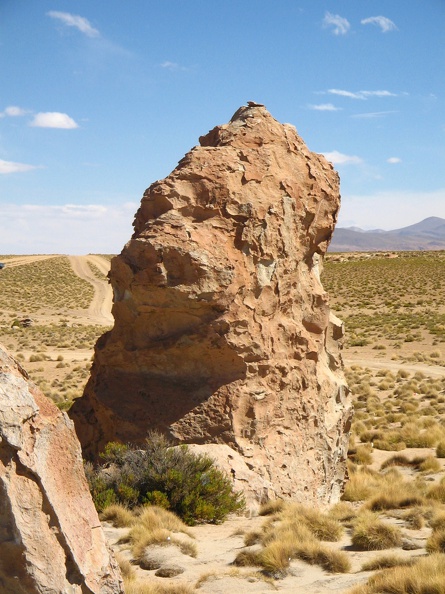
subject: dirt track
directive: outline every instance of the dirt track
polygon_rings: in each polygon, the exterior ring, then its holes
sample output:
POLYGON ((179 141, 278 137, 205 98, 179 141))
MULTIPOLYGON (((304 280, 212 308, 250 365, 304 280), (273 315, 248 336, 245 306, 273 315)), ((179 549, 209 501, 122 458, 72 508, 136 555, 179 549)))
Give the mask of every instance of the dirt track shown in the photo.
POLYGON ((88 264, 89 261, 96 266, 103 274, 107 275, 110 265, 108 260, 98 255, 88 255, 86 256, 68 256, 72 268, 75 274, 92 285, 94 289, 94 296, 88 310, 88 316, 93 323, 101 324, 109 326, 114 320, 111 314, 112 300, 112 289, 108 282, 96 277, 88 264))
POLYGON ((347 368, 354 365, 375 370, 385 369, 396 372, 401 369, 405 370, 411 373, 421 372, 430 377, 445 377, 445 367, 434 365, 429 365, 417 363, 407 363, 400 361, 370 359, 356 358, 352 355, 344 356, 344 362, 347 368))

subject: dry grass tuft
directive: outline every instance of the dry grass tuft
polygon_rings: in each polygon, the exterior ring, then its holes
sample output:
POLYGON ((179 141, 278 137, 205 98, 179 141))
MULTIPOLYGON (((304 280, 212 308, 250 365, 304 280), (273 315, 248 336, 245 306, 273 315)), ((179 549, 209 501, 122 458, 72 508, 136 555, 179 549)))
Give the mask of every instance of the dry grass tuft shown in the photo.
POLYGON ((426 545, 426 551, 429 553, 445 553, 445 528, 435 529, 428 539, 426 545))
POLYGON ((193 594, 197 590, 193 587, 184 583, 170 584, 148 583, 147 581, 137 580, 125 581, 125 593, 128 594, 193 594))
POLYGON ((252 531, 247 533, 246 533, 244 537, 244 542, 245 546, 251 546, 257 544, 261 542, 262 534, 261 532, 256 531, 252 531))
POLYGON ((421 559, 409 567, 397 567, 380 572, 370 578, 367 584, 353 589, 348 594, 380 594, 384 593, 397 594, 445 594, 445 554, 434 554, 421 559))
POLYGON ((120 568, 123 579, 128 581, 134 579, 134 569, 130 561, 119 552, 118 551, 115 555, 116 560, 120 568))
POLYGON ((402 543, 402 538, 400 530, 395 526, 389 524, 382 521, 373 513, 366 511, 360 514, 354 523, 352 538, 353 545, 362 550, 381 550, 394 547, 399 547, 402 543))
POLYGON ((309 529, 310 533, 320 540, 335 542, 341 539, 344 530, 341 524, 335 519, 319 510, 298 504, 292 504, 285 507, 283 511, 280 515, 280 519, 284 525, 288 525, 292 526, 295 522, 300 522, 309 529))
POLYGON ((299 559, 312 564, 318 564, 326 570, 333 573, 350 571, 350 564, 347 554, 342 551, 332 549, 321 543, 319 538, 332 541, 338 540, 343 532, 343 528, 338 521, 319 511, 296 504, 291 504, 284 507, 282 512, 267 522, 263 527, 262 543, 264 548, 260 551, 255 553, 249 552, 245 559, 242 555, 237 562, 247 562, 261 565, 266 572, 273 575, 283 575, 289 566, 292 559, 299 559))
POLYGON ((260 516, 273 515, 282 511, 285 505, 283 500, 278 499, 276 500, 271 500, 263 504, 260 508, 258 513, 260 516))
POLYGON ((391 484, 385 484, 381 492, 375 495, 368 500, 365 506, 372 511, 376 511, 400 508, 404 508, 421 505, 425 502, 423 496, 418 492, 415 484, 406 482, 398 482, 391 484))
POLYGON ((244 550, 246 551, 240 551, 233 562, 233 565, 240 567, 251 566, 257 566, 261 565, 261 563, 258 551, 244 550))
POLYGON ((346 501, 341 501, 333 506, 329 511, 328 515, 332 518, 347 525, 350 525, 351 521, 357 517, 357 511, 352 504, 346 501))
POLYGON ((401 566, 410 566, 414 564, 414 560, 410 558, 404 557, 394 554, 389 554, 385 555, 381 555, 364 563, 361 568, 362 571, 371 571, 391 568, 401 566))
POLYGON ((157 506, 149 506, 142 509, 136 519, 128 535, 124 540, 130 542, 132 546, 132 552, 136 562, 140 562, 143 558, 147 547, 155 544, 163 546, 175 545, 180 549, 182 553, 193 557, 197 557, 197 545, 193 542, 175 537, 174 532, 180 532, 191 537, 190 531, 187 527, 175 514, 157 506))
POLYGON ((107 507, 101 512, 100 517, 101 521, 108 521, 112 523, 115 527, 128 527, 135 523, 135 517, 133 513, 124 506, 119 504, 114 504, 107 507))

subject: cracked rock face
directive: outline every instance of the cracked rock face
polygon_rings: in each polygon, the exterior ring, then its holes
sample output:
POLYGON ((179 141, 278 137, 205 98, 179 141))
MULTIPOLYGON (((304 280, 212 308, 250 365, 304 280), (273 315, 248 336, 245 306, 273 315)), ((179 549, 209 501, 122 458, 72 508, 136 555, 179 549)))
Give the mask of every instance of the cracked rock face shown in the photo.
POLYGON ((0 590, 2 594, 123 594, 120 573, 106 546, 101 526, 89 492, 84 473, 80 447, 71 421, 28 380, 26 373, 0 346, 0 590))
POLYGON ((265 494, 321 503, 337 500, 342 490, 351 408, 339 353, 343 324, 329 313, 328 300, 319 276, 323 256, 331 239, 340 203, 338 175, 324 157, 310 152, 293 126, 279 124, 263 106, 253 103, 239 109, 228 124, 214 128, 181 160, 171 175, 147 188, 135 218, 134 233, 120 255, 112 260, 110 277, 114 292, 114 328, 98 340, 92 373, 83 397, 76 401, 71 413, 84 450, 93 457, 110 440, 141 442, 151 428, 159 430, 180 442, 226 444, 244 457, 249 469, 264 481, 265 494))

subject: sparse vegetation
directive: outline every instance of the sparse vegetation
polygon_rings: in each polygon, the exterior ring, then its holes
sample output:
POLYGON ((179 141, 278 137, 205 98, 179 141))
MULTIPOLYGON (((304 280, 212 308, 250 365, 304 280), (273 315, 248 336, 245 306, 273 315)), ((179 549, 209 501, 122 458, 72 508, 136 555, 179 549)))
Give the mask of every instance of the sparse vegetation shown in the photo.
MULTIPOLYGON (((281 500, 266 503, 259 512, 265 516, 263 528, 242 532, 244 543, 232 566, 219 574, 268 580, 271 588, 275 579, 285 576, 295 559, 322 566, 328 573, 349 571, 349 554, 336 539, 345 528, 346 542, 351 532, 356 537, 357 555, 371 556, 367 551, 385 543, 397 549, 408 531, 415 540, 415 531, 422 530, 422 549, 411 555, 409 551, 389 551, 362 564, 361 570, 375 572, 367 584, 354 588, 354 594, 390 593, 395 594, 445 594, 445 490, 444 473, 445 443, 445 380, 436 366, 445 366, 445 252, 400 254, 394 258, 376 254, 369 257, 346 255, 327 257, 323 279, 334 309, 346 323, 345 358, 351 355, 381 362, 381 369, 352 365, 346 371, 354 402, 355 414, 349 451, 349 479, 342 501, 324 513, 298 506, 292 510, 281 500), (428 365, 438 371, 434 376, 427 373, 428 365), (420 454, 408 448, 423 448, 420 454)), ((32 379, 64 410, 81 394, 89 373, 93 344, 107 327, 93 325, 81 316, 91 304, 92 288, 74 275, 65 256, 3 269, 0 320, 4 343, 29 372, 32 379), (31 316, 33 325, 24 328, 20 321, 31 316)), ((96 486, 101 519, 127 530, 126 556, 120 559, 128 594, 189 594, 196 589, 180 581, 148 584, 135 578, 135 570, 126 557, 141 560, 151 543, 174 546, 190 557, 198 552, 185 524, 173 513, 169 521, 163 514, 174 509, 167 493, 153 485, 147 491, 128 480, 125 471, 113 486, 106 482, 96 486)), ((113 469, 120 467, 115 458, 124 454, 119 444, 107 452, 105 462, 113 469)), ((200 520, 202 512, 191 506, 189 523, 200 520)), ((89 264, 97 278, 105 278, 98 268, 89 264)), ((88 467, 90 479, 97 472, 88 467)))

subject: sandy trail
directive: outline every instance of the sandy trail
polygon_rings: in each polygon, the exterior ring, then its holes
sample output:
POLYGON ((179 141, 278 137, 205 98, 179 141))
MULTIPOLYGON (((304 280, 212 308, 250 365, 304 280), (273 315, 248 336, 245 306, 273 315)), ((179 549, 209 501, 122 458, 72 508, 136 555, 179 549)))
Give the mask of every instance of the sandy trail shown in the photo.
POLYGON ((350 367, 352 365, 356 365, 374 370, 384 369, 396 372, 402 369, 412 373, 420 372, 430 377, 445 377, 445 367, 437 365, 430 365, 413 363, 409 363, 401 361, 368 359, 360 358, 356 358, 352 355, 344 356, 344 362, 346 367, 350 367))
POLYGON ((68 256, 72 268, 75 274, 92 285, 94 289, 94 296, 92 301, 88 310, 88 316, 93 323, 108 325, 113 324, 114 319, 111 313, 112 301, 112 289, 108 282, 97 277, 87 263, 90 262, 96 266, 102 273, 107 274, 110 267, 110 263, 107 259, 97 255, 87 255, 85 256, 68 256))

